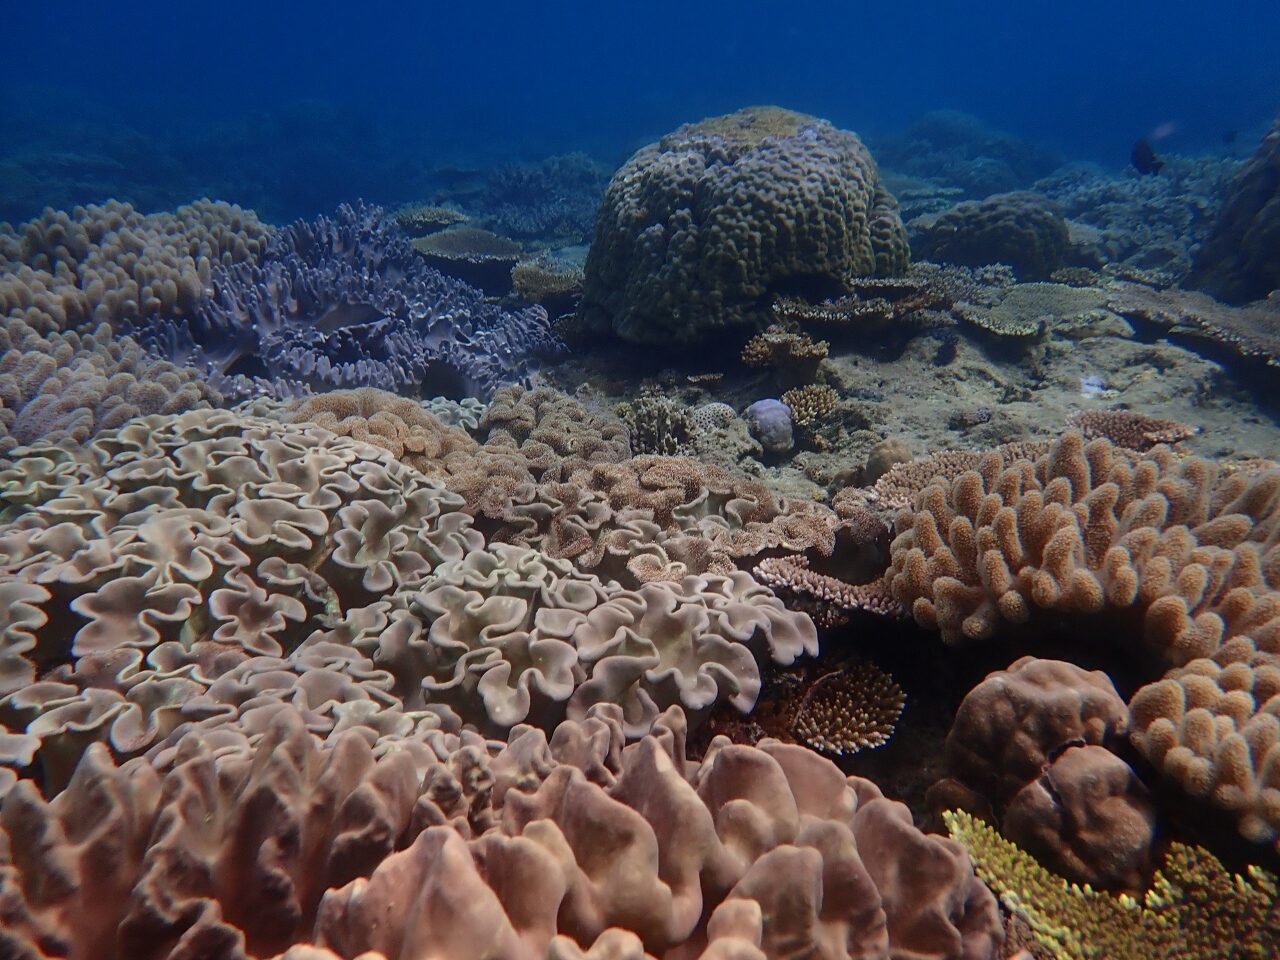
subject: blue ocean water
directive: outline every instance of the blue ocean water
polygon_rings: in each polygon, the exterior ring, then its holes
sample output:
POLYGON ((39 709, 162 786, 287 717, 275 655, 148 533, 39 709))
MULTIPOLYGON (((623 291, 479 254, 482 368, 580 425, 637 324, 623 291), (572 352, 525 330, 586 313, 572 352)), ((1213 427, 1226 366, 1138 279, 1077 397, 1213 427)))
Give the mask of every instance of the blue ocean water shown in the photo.
POLYGON ((23 219, 49 203, 66 205, 115 195, 157 209, 205 192, 255 207, 274 220, 310 215, 356 195, 384 203, 413 199, 422 170, 441 163, 484 164, 582 150, 615 167, 635 147, 686 121, 756 103, 774 103, 822 116, 871 140, 900 131, 927 110, 957 110, 1063 156, 1122 168, 1135 138, 1156 135, 1160 148, 1180 152, 1247 150, 1280 106, 1280 7, 1266 1, 1041 4, 763 2, 610 4, 571 2, 465 4, 366 2, 176 4, 138 1, 109 5, 75 0, 60 4, 10 4, 4 15, 7 43, 0 89, 0 218, 23 219))

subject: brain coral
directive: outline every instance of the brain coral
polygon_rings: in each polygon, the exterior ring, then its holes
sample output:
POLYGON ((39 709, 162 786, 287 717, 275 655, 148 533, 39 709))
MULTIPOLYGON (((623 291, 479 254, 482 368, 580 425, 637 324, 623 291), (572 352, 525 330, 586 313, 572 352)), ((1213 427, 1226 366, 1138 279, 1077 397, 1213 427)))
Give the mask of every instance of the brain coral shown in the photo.
POLYGON ((653 343, 695 340, 726 326, 766 325, 772 294, 800 289, 827 295, 845 290, 849 279, 858 275, 891 275, 905 271, 910 253, 895 201, 882 185, 874 160, 855 134, 836 129, 826 121, 774 107, 757 107, 683 126, 633 155, 612 178, 598 211, 595 232, 587 262, 580 314, 588 324, 631 341, 653 343))
POLYGON ((117 767, 99 746, 90 751, 68 790, 48 801, 27 781, 0 808, 0 897, 6 905, 0 944, 12 956, 243 960, 275 956, 297 944, 285 957, 431 957, 443 960, 684 956, 706 960, 775 960, 797 956, 876 959, 995 960, 1004 941, 999 910, 958 843, 917 830, 906 807, 805 749, 767 740, 754 748, 716 739, 702 762, 686 761, 684 718, 677 708, 665 713, 652 734, 624 748, 619 709, 608 705, 562 725, 551 738, 534 728, 518 728, 499 749, 468 735, 435 738, 422 776, 404 752, 379 757, 353 733, 320 750, 295 712, 277 707, 258 744, 221 747, 206 737, 190 736, 165 776, 137 759, 117 767))
POLYGON ((479 292, 428 267, 376 207, 342 205, 334 218, 321 217, 274 231, 261 258, 214 269, 209 281, 209 293, 193 316, 142 323, 133 330, 138 338, 173 361, 203 367, 216 378, 246 388, 244 377, 259 389, 282 393, 367 386, 423 397, 438 395, 488 397, 502 384, 526 378, 539 357, 561 349, 540 307, 512 314, 486 302, 479 292))

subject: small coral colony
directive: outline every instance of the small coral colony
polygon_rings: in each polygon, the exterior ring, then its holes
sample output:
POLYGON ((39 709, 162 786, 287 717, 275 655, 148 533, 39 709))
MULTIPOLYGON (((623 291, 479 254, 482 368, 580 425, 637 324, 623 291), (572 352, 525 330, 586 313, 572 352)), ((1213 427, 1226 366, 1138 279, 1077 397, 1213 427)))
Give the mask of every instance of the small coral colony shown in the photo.
POLYGON ((358 203, 282 227, 221 201, 148 214, 113 200, 0 228, 0 958, 592 960, 1263 958, 1280 949, 1280 434, 1273 419, 1280 352, 1280 126, 1244 161, 1167 157, 1146 172, 1053 167, 966 117, 936 113, 872 153, 857 136, 811 116, 764 106, 679 127, 610 172, 579 154, 494 174, 487 186, 390 210, 358 203))

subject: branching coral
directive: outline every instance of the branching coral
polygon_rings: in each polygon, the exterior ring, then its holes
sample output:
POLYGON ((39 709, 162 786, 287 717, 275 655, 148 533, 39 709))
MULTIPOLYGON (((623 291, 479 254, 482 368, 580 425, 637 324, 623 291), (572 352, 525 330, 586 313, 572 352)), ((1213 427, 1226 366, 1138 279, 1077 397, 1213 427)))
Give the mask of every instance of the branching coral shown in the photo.
POLYGON ((1189 438, 1198 433, 1198 428, 1172 420, 1157 418, 1135 411, 1125 410, 1090 410, 1076 412, 1069 419, 1069 425, 1079 430, 1086 439, 1104 437, 1119 446, 1140 451, 1144 451, 1160 444, 1172 444, 1189 438))
POLYGON ((845 755, 881 746, 889 741, 905 702, 903 691, 890 676, 869 663, 861 662, 822 676, 810 686, 797 706, 791 729, 799 739, 820 752, 845 755))

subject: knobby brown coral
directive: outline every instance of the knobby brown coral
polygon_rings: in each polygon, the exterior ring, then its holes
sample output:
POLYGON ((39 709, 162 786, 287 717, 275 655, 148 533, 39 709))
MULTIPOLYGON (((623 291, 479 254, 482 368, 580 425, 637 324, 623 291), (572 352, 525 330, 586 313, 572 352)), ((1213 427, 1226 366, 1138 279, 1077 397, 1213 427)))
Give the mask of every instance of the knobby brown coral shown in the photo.
POLYGON ((277 707, 259 744, 223 746, 201 735, 188 738, 164 778, 141 759, 116 767, 101 748, 90 750, 68 789, 49 802, 24 780, 0 810, 0 895, 6 918, 0 941, 9 956, 81 958, 267 957, 288 949, 286 956, 512 958, 680 955, 704 958, 774 958, 801 952, 835 958, 909 956, 942 960, 994 960, 1003 937, 994 898, 977 879, 960 844, 916 830, 905 807, 809 751, 769 740, 753 748, 717 740, 701 764, 685 761, 683 716, 668 710, 652 735, 623 748, 619 708, 610 705, 560 727, 553 736, 520 727, 499 750, 467 736, 437 739, 421 777, 406 752, 377 758, 354 732, 321 749, 291 708, 277 707))

